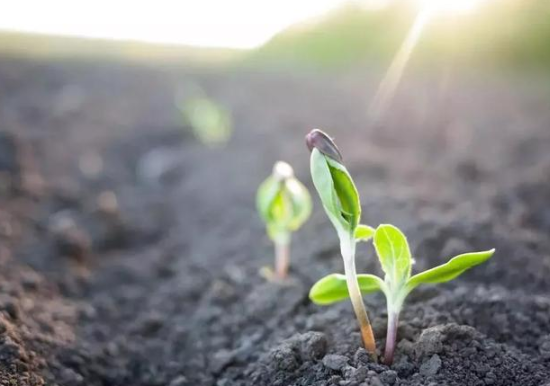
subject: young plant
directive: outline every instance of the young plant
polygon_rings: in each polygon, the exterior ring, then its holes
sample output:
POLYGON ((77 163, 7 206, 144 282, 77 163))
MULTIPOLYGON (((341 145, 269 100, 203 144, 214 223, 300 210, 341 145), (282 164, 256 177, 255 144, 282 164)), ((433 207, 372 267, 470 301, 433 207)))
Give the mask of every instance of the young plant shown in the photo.
MULTIPOLYGON (((412 256, 405 236, 396 226, 383 224, 376 229, 373 239, 374 246, 385 275, 384 279, 368 274, 357 275, 357 281, 362 293, 366 294, 381 291, 385 294, 387 301, 388 325, 384 362, 388 365, 392 364, 396 343, 396 336, 400 312, 404 302, 409 293, 421 284, 433 284, 446 282, 454 279, 469 269, 486 261, 493 255, 494 249, 486 251, 461 254, 451 259, 447 263, 415 275, 411 277, 412 256)), ((350 296, 346 287, 346 280, 343 275, 332 274, 318 281, 310 290, 310 299, 317 304, 326 305, 346 299, 350 296)))
POLYGON ((215 100, 206 96, 205 92, 197 86, 192 97, 187 98, 184 102, 178 103, 178 107, 182 114, 185 124, 189 125, 196 139, 206 146, 214 148, 219 147, 223 147, 230 140, 233 130, 232 114, 230 110, 215 100))
POLYGON ((289 269, 291 233, 297 230, 310 217, 312 205, 310 195, 307 189, 294 175, 293 169, 288 163, 279 161, 274 166, 272 175, 263 182, 258 189, 256 201, 259 213, 266 225, 268 235, 273 240, 275 247, 275 274, 278 279, 285 279, 289 269))
POLYGON ((310 162, 312 179, 319 195, 326 213, 337 232, 340 242, 341 254, 343 258, 345 274, 342 278, 345 286, 344 290, 349 296, 356 316, 358 320, 364 345, 367 350, 376 358, 376 346, 371 326, 361 294, 361 290, 357 278, 355 260, 356 242, 371 239, 375 229, 365 225, 360 225, 361 209, 359 195, 352 179, 343 163, 341 154, 334 142, 323 132, 319 130, 313 130, 306 137, 306 142, 311 154, 310 162))

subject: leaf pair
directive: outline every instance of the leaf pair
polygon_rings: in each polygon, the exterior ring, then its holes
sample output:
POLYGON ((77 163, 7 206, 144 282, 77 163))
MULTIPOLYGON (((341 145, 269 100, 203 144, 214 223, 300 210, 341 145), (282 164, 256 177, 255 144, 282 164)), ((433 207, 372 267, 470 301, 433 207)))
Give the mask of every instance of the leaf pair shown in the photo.
POLYGON ((300 181, 295 178, 291 166, 283 162, 279 162, 275 165, 273 174, 262 183, 258 190, 256 201, 258 210, 262 218, 266 224, 269 236, 274 240, 285 234, 295 231, 308 219, 312 209, 311 198, 307 189, 300 181))
MULTIPOLYGON (((383 224, 379 226, 374 233, 373 242, 385 275, 385 281, 375 275, 365 274, 356 275, 362 293, 367 294, 382 290, 389 300, 402 302, 413 289, 422 284, 431 284, 447 282, 457 277, 469 269, 486 261, 494 254, 494 248, 488 251, 467 253, 456 256, 444 264, 415 275, 411 277, 412 258, 406 237, 396 226, 383 224)), ((349 295, 347 288, 345 276, 338 274, 331 274, 318 281, 310 290, 310 298, 315 304, 326 305, 347 299, 349 295)))

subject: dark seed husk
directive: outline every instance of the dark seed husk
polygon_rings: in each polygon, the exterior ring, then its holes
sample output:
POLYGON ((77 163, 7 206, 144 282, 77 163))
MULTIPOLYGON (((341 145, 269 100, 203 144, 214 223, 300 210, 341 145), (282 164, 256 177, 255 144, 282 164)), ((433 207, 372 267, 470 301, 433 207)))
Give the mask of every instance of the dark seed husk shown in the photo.
POLYGON ((323 154, 341 163, 343 160, 342 156, 338 148, 334 142, 327 134, 322 131, 318 129, 315 129, 306 135, 306 143, 309 150, 312 151, 314 147, 319 150, 323 154))

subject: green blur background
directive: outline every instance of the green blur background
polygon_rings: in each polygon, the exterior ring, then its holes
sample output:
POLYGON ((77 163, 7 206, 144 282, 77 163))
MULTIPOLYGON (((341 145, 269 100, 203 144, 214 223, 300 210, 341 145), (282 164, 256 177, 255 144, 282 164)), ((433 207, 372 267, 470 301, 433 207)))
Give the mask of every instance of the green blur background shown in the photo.
MULTIPOLYGON (((70 59, 93 58, 120 60, 135 60, 154 63, 165 62, 193 62, 203 64, 310 70, 343 70, 368 64, 383 68, 387 66, 404 40, 419 11, 408 2, 398 2, 383 9, 377 10, 368 10, 352 4, 344 6, 318 19, 293 26, 278 34, 261 47, 253 50, 212 49, 127 42, 121 42, 46 36, 6 32, 0 32, 0 53, 4 56, 23 56, 70 59)), ((411 59, 411 66, 428 66, 446 64, 458 67, 532 71, 550 71, 550 0, 492 0, 484 2, 474 11, 463 15, 440 15, 427 24, 411 59)))
MULTIPOLYGON (((427 24, 415 49, 412 61, 417 64, 427 65, 448 62, 454 65, 479 66, 494 68, 550 69, 550 0, 494 0, 483 3, 472 12, 461 15, 438 15, 427 24)), ((405 2, 398 2, 382 10, 368 11, 352 5, 341 8, 318 22, 307 26, 297 26, 281 33, 254 53, 254 59, 264 64, 298 65, 326 68, 343 68, 366 62, 387 63, 392 59, 411 27, 418 12, 416 8, 408 7, 405 2)))

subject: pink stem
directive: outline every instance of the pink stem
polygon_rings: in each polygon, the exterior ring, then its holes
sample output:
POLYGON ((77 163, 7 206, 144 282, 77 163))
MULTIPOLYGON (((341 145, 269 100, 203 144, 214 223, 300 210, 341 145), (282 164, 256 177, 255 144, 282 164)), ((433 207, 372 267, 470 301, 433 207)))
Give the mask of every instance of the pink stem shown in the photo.
POLYGON ((290 257, 289 244, 288 242, 282 243, 284 242, 275 242, 275 266, 276 274, 277 278, 281 280, 287 278, 290 262, 290 257))
POLYGON ((398 314, 392 311, 388 311, 388 319, 387 334, 385 352, 384 359, 384 363, 389 366, 393 363, 395 349, 396 343, 396 339, 398 323, 398 314))

